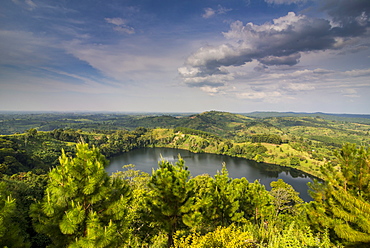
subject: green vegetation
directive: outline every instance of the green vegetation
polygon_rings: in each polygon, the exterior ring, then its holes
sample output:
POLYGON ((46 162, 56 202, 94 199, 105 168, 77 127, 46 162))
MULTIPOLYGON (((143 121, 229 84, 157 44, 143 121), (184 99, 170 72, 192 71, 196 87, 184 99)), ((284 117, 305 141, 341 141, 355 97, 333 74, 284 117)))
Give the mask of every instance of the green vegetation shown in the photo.
POLYGON ((345 116, 339 121, 316 116, 255 117, 212 111, 200 114, 175 116, 171 115, 161 116, 106 114, 20 114, 4 115, 0 125, 4 135, 0 135, 0 244, 5 247, 252 247, 368 247, 370 243, 370 148, 369 125, 365 122, 344 122, 345 116), (275 164, 304 171, 324 179, 311 185, 313 201, 305 204, 291 186, 281 180, 271 183, 271 190, 267 191, 259 182, 249 182, 244 178, 236 179, 230 178, 225 167, 214 176, 207 175, 191 176, 181 158, 176 165, 162 160, 151 175, 138 171, 132 165, 109 177, 105 170, 108 157, 142 147, 153 146, 179 148, 195 152, 222 154, 275 164), (13 131, 22 133, 6 134, 13 131))
POLYGON ((332 229, 337 237, 352 242, 363 242, 370 243, 370 154, 370 148, 366 149, 362 147, 358 149, 354 144, 346 144, 337 154, 340 163, 335 167, 329 164, 322 168, 325 181, 324 184, 317 182, 311 186, 313 190, 312 195, 316 201, 310 204, 310 217, 313 222, 323 227, 332 229))
POLYGON ((49 178, 44 197, 41 201, 31 205, 30 212, 36 231, 40 233, 45 233, 50 239, 54 247, 108 247, 117 246, 123 243, 127 238, 128 234, 125 234, 127 223, 125 219, 128 204, 130 200, 130 189, 125 181, 109 177, 104 168, 107 162, 102 154, 95 148, 89 149, 87 144, 78 144, 76 148, 76 158, 68 158, 64 152, 60 158, 60 165, 56 167, 48 173, 49 178))

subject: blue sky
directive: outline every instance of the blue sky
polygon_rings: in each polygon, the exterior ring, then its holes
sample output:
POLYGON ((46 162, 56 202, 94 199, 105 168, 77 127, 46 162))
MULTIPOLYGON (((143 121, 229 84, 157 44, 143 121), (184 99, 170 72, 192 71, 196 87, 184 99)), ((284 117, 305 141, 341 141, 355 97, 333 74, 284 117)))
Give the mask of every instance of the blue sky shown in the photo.
POLYGON ((233 112, 278 111, 348 113, 370 114, 370 1, 366 0, 159 0, 124 0, 78 0, 4 0, 0 9, 0 110, 23 111, 89 111, 198 112, 217 110, 233 112))

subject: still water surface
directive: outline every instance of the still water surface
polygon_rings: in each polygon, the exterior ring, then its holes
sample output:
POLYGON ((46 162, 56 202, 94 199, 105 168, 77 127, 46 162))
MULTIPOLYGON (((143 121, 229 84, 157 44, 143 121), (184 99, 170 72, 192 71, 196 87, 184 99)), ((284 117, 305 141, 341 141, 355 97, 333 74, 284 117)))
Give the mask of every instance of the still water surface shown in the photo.
POLYGON ((287 183, 293 186, 296 191, 300 192, 300 197, 305 201, 311 201, 312 199, 308 194, 308 188, 307 183, 313 180, 305 173, 289 168, 263 163, 259 163, 241 158, 230 157, 225 155, 207 154, 200 154, 192 153, 186 150, 167 148, 141 148, 110 158, 110 163, 106 170, 109 174, 122 170, 122 166, 129 164, 134 164, 136 169, 146 172, 151 174, 152 170, 158 168, 158 162, 162 157, 170 162, 175 163, 178 159, 178 155, 180 154, 193 177, 206 173, 212 176, 222 169, 222 163, 225 162, 230 177, 235 178, 240 178, 244 177, 250 182, 257 180, 266 187, 267 190, 271 190, 270 183, 279 179, 283 179, 287 183))

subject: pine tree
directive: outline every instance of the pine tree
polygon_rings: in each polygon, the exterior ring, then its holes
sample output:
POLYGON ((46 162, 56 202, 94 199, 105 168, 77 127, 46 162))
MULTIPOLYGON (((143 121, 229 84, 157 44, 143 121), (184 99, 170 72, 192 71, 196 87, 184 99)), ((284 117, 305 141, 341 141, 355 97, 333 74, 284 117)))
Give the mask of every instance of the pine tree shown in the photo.
POLYGON ((242 217, 242 213, 238 212, 239 206, 239 201, 237 192, 234 188, 232 182, 233 181, 230 177, 225 164, 223 164, 222 170, 215 175, 215 185, 213 201, 215 209, 215 213, 214 220, 218 222, 217 225, 220 226, 226 226, 231 224, 232 222, 237 221, 242 217))
POLYGON ((190 201, 188 213, 183 218, 186 225, 190 226, 195 231, 203 233, 214 230, 218 226, 227 226, 234 222, 241 222, 244 215, 244 206, 240 203, 245 201, 244 196, 242 192, 249 184, 246 179, 231 179, 225 165, 224 165, 221 171, 216 174, 215 178, 205 175, 197 176, 189 181, 193 192, 193 195, 190 201), (242 183, 246 181, 246 185, 242 183))
POLYGON ((127 204, 130 199, 130 189, 124 180, 109 177, 104 168, 107 162, 103 155, 94 147, 90 149, 87 144, 76 144, 77 153, 75 158, 67 157, 63 150, 60 160, 60 165, 51 170, 49 174, 49 180, 44 197, 42 201, 31 206, 31 215, 33 219, 35 227, 38 232, 47 234, 51 239, 55 247, 116 247, 124 242, 127 237, 125 216, 127 211, 127 204))
POLYGON ((177 229, 178 230, 181 225, 183 225, 182 218, 185 212, 185 206, 190 198, 190 193, 188 181, 190 176, 190 173, 184 165, 184 160, 180 159, 174 165, 167 161, 163 160, 159 162, 159 168, 153 172, 149 184, 151 190, 148 195, 147 203, 155 219, 162 229, 167 235, 167 244, 169 248, 174 245, 173 236, 177 229))
POLYGON ((26 242, 24 237, 22 236, 20 227, 16 221, 17 210, 16 201, 12 196, 7 193, 6 186, 6 182, 1 182, 0 185, 0 247, 30 247, 30 243, 26 242))
POLYGON ((256 181, 250 184, 246 178, 241 178, 239 179, 234 179, 232 182, 232 186, 231 188, 235 189, 235 193, 237 194, 237 198, 240 206, 238 211, 242 213, 244 219, 253 221, 255 224, 259 223, 261 218, 263 219, 269 215, 270 215, 272 210, 271 207, 272 198, 268 191, 264 188, 266 187, 260 183, 256 179, 256 181))
POLYGON ((193 231, 204 233, 209 231, 213 231, 216 226, 213 221, 215 208, 213 199, 215 190, 215 181, 212 177, 207 174, 199 175, 189 180, 190 187, 193 193, 189 200, 190 204, 187 205, 187 213, 183 216, 183 220, 186 225, 192 228, 193 231))
POLYGON ((330 163, 321 169, 324 176, 325 183, 315 182, 311 187, 313 190, 311 194, 315 201, 310 203, 309 212, 309 216, 313 223, 319 223, 321 227, 332 229, 337 237, 344 241, 370 244, 370 187, 370 150, 363 147, 358 148, 353 144, 347 144, 336 154, 340 165, 333 167, 330 163))

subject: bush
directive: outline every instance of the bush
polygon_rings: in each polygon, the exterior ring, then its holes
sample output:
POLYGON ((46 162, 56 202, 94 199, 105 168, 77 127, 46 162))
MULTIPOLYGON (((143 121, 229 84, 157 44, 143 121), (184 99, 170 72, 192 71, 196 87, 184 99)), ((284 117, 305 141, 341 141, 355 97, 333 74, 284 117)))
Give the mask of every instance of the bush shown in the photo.
POLYGON ((297 157, 292 157, 290 160, 290 165, 293 166, 299 166, 300 164, 300 159, 297 157))
POLYGON ((183 237, 179 237, 180 233, 178 231, 175 241, 175 247, 182 248, 186 248, 190 247, 197 248, 204 248, 221 247, 229 248, 231 247, 236 248, 240 248, 255 247, 253 239, 249 232, 245 232, 238 228, 233 225, 228 226, 230 227, 219 227, 214 231, 201 236, 197 233, 193 233, 187 236, 183 237))

